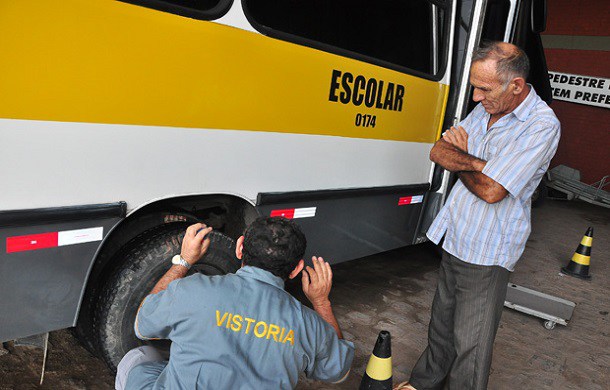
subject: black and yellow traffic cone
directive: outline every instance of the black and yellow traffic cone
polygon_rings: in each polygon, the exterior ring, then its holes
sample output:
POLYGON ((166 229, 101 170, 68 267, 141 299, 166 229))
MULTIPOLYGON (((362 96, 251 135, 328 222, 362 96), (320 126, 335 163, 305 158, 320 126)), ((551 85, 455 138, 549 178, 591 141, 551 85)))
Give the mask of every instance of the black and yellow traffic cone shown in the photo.
POLYGON ((378 337, 372 354, 367 365, 366 370, 361 382, 359 389, 362 390, 392 390, 392 371, 391 348, 391 337, 389 332, 385 331, 381 331, 378 337))
POLYGON ((593 238, 593 227, 589 227, 576 250, 569 264, 561 269, 562 273, 577 277, 584 279, 590 279, 589 270, 591 250, 593 238))

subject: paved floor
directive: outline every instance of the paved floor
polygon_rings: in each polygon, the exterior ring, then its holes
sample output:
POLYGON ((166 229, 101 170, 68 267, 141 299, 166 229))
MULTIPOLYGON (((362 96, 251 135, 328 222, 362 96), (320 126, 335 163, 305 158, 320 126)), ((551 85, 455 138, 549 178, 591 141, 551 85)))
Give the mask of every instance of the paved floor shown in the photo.
MULTIPOLYGON (((489 389, 607 389, 610 376, 610 327, 609 323, 610 299, 610 210, 592 206, 584 203, 548 202, 533 212, 533 230, 524 254, 511 278, 513 283, 570 300, 577 303, 572 320, 567 327, 558 326, 553 330, 546 330, 539 319, 505 308, 497 337, 489 389), (566 265, 588 226, 595 226, 591 269, 592 281, 585 281, 560 274, 558 269, 566 265)), ((391 331, 395 382, 403 380, 425 346, 430 307, 435 288, 438 260, 427 246, 415 246, 334 266, 335 278, 332 299, 336 313, 346 338, 354 341, 357 350, 352 373, 346 382, 333 386, 307 381, 300 383, 298 389, 356 389, 378 333, 382 329, 391 331)), ((50 334, 50 352, 43 389, 112 389, 113 379, 102 363, 82 349, 66 330, 50 334)), ((10 353, 0 356, 0 389, 25 389, 36 388, 41 352, 37 350, 10 347, 10 353)))

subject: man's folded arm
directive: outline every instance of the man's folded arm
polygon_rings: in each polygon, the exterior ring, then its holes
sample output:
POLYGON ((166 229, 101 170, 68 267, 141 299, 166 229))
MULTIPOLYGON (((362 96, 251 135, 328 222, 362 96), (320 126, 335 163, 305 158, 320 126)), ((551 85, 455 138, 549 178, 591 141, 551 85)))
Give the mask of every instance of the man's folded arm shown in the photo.
POLYGON ((472 171, 481 172, 486 162, 459 149, 443 139, 441 139, 435 143, 430 153, 430 160, 440 165, 445 169, 451 172, 472 171))
POLYGON ((508 191, 500 184, 482 173, 486 165, 486 161, 482 160, 463 151, 452 145, 441 138, 434 146, 430 153, 430 159, 434 162, 440 165, 445 169, 458 174, 460 179, 469 191, 488 203, 495 203, 500 201, 508 195, 508 191))
POLYGON ((486 202, 491 204, 499 202, 505 198, 509 193, 502 185, 480 172, 459 172, 458 175, 460 179, 467 189, 478 197, 486 202))

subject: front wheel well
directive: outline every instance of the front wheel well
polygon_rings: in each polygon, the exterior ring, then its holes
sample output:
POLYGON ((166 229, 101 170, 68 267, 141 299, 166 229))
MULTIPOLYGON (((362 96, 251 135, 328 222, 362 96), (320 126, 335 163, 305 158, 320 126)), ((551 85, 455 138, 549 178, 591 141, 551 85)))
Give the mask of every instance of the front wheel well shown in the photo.
POLYGON ((100 289, 103 284, 121 262, 119 257, 123 248, 136 237, 152 229, 165 225, 203 222, 235 240, 242 234, 248 224, 259 215, 251 203, 237 196, 220 194, 215 195, 186 196, 160 200, 140 208, 130 214, 113 229, 105 239, 94 260, 81 301, 75 332, 89 350, 97 354, 98 348, 91 334, 93 309, 101 292, 100 289))

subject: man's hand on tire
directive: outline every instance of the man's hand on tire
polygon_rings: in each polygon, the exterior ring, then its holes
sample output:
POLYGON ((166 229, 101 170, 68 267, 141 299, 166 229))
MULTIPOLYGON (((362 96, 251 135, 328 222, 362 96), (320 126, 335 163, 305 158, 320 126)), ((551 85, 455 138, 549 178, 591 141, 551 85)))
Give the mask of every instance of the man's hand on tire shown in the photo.
POLYGON ((342 332, 334 315, 329 297, 332 286, 332 270, 329 263, 325 262, 323 258, 313 256, 312 261, 314 267, 307 266, 302 275, 302 285, 303 291, 312 304, 315 311, 319 315, 334 328, 339 338, 343 338, 342 332))
POLYGON ((210 239, 205 237, 212 231, 212 227, 208 227, 202 223, 198 223, 188 227, 185 234, 182 244, 181 253, 182 258, 187 261, 191 266, 198 262, 207 251, 210 244, 210 239))
POLYGON ((332 271, 329 263, 325 262, 323 258, 313 256, 312 261, 314 267, 307 266, 302 275, 302 285, 303 291, 314 307, 326 306, 330 306, 329 296, 332 285, 332 271))

